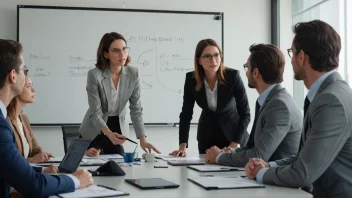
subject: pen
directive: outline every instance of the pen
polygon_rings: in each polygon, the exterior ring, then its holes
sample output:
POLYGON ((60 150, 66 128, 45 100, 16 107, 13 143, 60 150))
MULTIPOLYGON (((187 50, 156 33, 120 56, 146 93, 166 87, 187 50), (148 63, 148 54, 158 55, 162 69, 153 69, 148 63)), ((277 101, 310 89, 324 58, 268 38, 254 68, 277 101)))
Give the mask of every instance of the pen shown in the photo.
MULTIPOLYGON (((125 138, 126 140, 131 142, 135 144, 139 144, 138 143, 128 138, 125 138)), ((118 138, 122 140, 124 139, 122 138, 118 138)))

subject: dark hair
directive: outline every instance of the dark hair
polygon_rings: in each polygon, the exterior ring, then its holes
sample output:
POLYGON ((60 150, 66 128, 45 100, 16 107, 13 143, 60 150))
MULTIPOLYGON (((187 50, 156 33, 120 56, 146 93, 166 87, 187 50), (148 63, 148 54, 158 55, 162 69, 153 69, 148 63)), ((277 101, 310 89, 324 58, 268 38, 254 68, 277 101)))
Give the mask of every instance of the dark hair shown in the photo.
POLYGON ((294 26, 293 31, 296 34, 293 41, 293 44, 296 50, 297 55, 302 49, 309 57, 309 62, 314 70, 322 72, 332 70, 338 67, 339 63, 339 55, 341 48, 341 40, 339 34, 328 24, 322 21, 318 20, 312 20, 314 21, 298 23, 294 26))
POLYGON ((22 51, 22 45, 16 41, 0 39, 0 88, 3 88, 7 76, 10 71, 15 70, 18 72, 19 67, 22 63, 21 58, 20 60, 20 55, 22 51))
MULTIPOLYGON (((205 71, 204 73, 204 68, 199 64, 199 60, 204 50, 207 46, 213 46, 217 47, 221 55, 222 53, 222 51, 218 44, 213 40, 211 39, 206 39, 199 41, 199 42, 196 47, 194 61, 194 73, 196 81, 196 86, 195 88, 198 92, 202 87, 202 83, 204 79, 205 71)), ((225 83, 225 76, 224 78, 225 71, 225 67, 223 63, 223 58, 221 58, 220 66, 217 72, 217 77, 220 85, 225 83)))
MULTIPOLYGON (((95 64, 97 68, 104 69, 108 67, 109 67, 109 59, 106 59, 104 55, 104 52, 108 52, 110 46, 113 41, 121 39, 127 44, 126 40, 121 34, 114 32, 110 32, 112 33, 106 33, 102 38, 99 45, 97 52, 97 63, 95 64)), ((130 56, 128 56, 126 61, 125 66, 129 64, 130 62, 130 56)))
POLYGON ((265 83, 270 84, 281 83, 283 80, 283 75, 285 63, 285 58, 283 52, 277 47, 273 45, 269 44, 254 44, 250 46, 249 51, 251 52, 250 61, 251 68, 251 72, 253 72, 254 68, 258 69, 265 83))

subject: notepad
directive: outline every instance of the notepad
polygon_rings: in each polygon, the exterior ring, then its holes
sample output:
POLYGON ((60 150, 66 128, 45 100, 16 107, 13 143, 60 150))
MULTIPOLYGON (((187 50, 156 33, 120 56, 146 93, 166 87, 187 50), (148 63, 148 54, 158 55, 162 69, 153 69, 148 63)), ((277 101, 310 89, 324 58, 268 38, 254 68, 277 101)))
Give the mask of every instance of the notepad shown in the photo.
POLYGON ((57 196, 64 198, 86 198, 105 197, 118 196, 129 195, 129 194, 112 188, 98 185, 93 185, 86 188, 81 189, 77 189, 75 192, 60 194, 57 196))
POLYGON ((251 188, 264 188, 265 186, 256 182, 256 181, 245 178, 243 178, 239 176, 234 176, 236 177, 194 177, 188 178, 188 180, 208 190, 225 189, 232 189, 251 188))
POLYGON ((191 165, 186 167, 200 172, 219 172, 236 171, 244 171, 245 169, 246 168, 238 167, 225 166, 217 165, 191 165))

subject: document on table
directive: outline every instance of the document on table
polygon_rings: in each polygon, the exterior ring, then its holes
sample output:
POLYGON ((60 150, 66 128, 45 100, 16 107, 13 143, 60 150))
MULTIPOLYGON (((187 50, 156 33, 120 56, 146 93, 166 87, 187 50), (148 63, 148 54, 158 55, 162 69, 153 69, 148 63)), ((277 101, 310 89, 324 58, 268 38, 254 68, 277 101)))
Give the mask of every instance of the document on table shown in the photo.
POLYGON ((161 159, 167 161, 171 161, 169 160, 176 161, 180 161, 195 160, 200 160, 200 158, 198 157, 193 157, 189 156, 185 157, 177 157, 165 154, 156 154, 155 157, 159 159, 161 159))
POLYGON ((227 177, 222 177, 218 176, 214 177, 210 176, 206 176, 204 177, 192 177, 188 178, 188 180, 208 190, 223 189, 231 189, 252 188, 262 188, 266 187, 262 184, 257 183, 256 181, 245 178, 239 177, 241 176, 227 177))
POLYGON ((210 165, 206 164, 208 165, 191 165, 186 167, 200 172, 219 172, 236 171, 244 171, 245 169, 246 168, 238 167, 225 166, 217 165, 210 165))
POLYGON ((98 185, 93 185, 82 189, 78 189, 74 192, 68 193, 59 194, 58 197, 67 198, 86 198, 105 197, 116 196, 129 195, 129 194, 112 188, 98 185))

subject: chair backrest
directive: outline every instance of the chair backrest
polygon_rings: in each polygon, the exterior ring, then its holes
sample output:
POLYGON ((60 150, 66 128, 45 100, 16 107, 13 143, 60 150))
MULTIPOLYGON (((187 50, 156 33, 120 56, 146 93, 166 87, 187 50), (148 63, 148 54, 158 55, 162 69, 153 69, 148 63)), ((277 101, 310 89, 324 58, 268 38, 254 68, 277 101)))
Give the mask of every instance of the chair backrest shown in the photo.
POLYGON ((64 145, 64 149, 65 153, 66 153, 73 139, 79 138, 79 131, 80 125, 63 125, 62 127, 63 139, 64 145))

